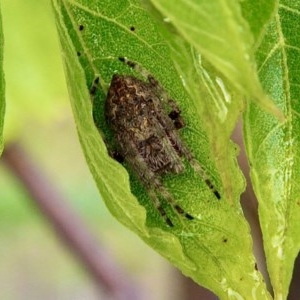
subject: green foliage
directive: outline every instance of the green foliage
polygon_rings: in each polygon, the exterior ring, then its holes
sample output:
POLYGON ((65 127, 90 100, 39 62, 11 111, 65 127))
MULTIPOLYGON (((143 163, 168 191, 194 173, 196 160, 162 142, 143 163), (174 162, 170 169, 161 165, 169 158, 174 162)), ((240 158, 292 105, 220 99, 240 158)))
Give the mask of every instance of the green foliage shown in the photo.
MULTIPOLYGON (((36 120, 41 125, 52 123, 65 108, 66 104, 65 97, 67 93, 62 66, 61 59, 58 54, 59 52, 59 46, 50 3, 46 0, 34 1, 36 0, 18 1, 2 0, 1 4, 3 15, 3 30, 5 38, 4 53, 4 64, 6 87, 7 111, 5 119, 5 138, 6 142, 21 138, 25 141, 25 135, 24 128, 29 128, 36 120), (32 15, 34 10, 34 18, 32 15)), ((29 143, 34 144, 31 140, 29 143)))
MULTIPOLYGON (((196 49, 215 67, 223 74, 238 91, 251 98, 264 108, 279 116, 280 112, 269 98, 264 92, 258 78, 254 62, 253 47, 253 36, 248 23, 243 17, 241 9, 236 0, 229 0, 225 1, 219 0, 209 2, 204 0, 196 1, 186 1, 182 0, 176 1, 176 6, 172 0, 152 0, 152 2, 170 22, 172 22, 181 35, 196 49)), ((256 25, 252 27, 255 32, 259 32, 274 8, 274 1, 264 1, 261 5, 261 10, 266 12, 260 14, 259 22, 252 22, 256 25)), ((251 8, 257 8, 253 2, 245 1, 245 6, 251 8)), ((249 21, 254 19, 249 15, 249 21)))
POLYGON ((300 217, 299 186, 298 182, 300 166, 299 156, 300 146, 299 132, 300 128, 299 115, 300 117, 299 92, 299 70, 300 36, 295 33, 299 31, 300 4, 296 1, 282 1, 274 17, 266 28, 265 34, 256 50, 256 60, 262 84, 265 89, 284 113, 286 120, 282 122, 250 103, 245 114, 245 140, 251 166, 251 175, 255 191, 259 201, 259 216, 264 239, 264 244, 269 272, 276 299, 286 299, 295 259, 299 252, 300 245, 299 224, 300 217))
POLYGON ((259 213, 270 275, 276 299, 286 299, 294 259, 299 250, 299 208, 297 177, 299 171, 297 155, 298 144, 299 110, 297 101, 299 37, 294 33, 299 24, 300 6, 294 0, 282 1, 279 6, 276 1, 208 1, 187 1, 153 0, 152 5, 147 1, 126 0, 114 2, 107 0, 80 1, 52 0, 62 48, 72 106, 80 139, 88 164, 107 207, 116 218, 198 283, 212 290, 222 299, 271 299, 260 274, 255 268, 251 238, 248 225, 242 214, 239 199, 245 183, 236 162, 237 148, 230 140, 230 135, 241 112, 246 109, 244 117, 245 137, 254 187, 260 203, 259 213), (200 177, 189 166, 184 174, 164 176, 163 183, 183 208, 196 218, 192 221, 181 219, 166 205, 166 209, 175 224, 174 228, 169 228, 154 208, 142 185, 131 172, 109 157, 103 138, 112 147, 111 134, 105 123, 103 107, 110 79, 114 73, 138 75, 117 60, 121 56, 125 56, 143 66, 155 76, 180 106, 188 126, 182 130, 182 136, 197 159, 214 181, 222 196, 221 201, 217 201, 200 177), (95 77, 100 77, 100 87, 92 106, 89 91, 95 77), (244 98, 248 102, 245 109, 244 98))
POLYGON ((1 11, 0 13, 0 50, 1 48, 0 55, 0 154, 2 153, 3 149, 3 127, 4 123, 5 105, 5 84, 4 80, 3 63, 3 47, 4 49, 3 36, 2 24, 1 11))

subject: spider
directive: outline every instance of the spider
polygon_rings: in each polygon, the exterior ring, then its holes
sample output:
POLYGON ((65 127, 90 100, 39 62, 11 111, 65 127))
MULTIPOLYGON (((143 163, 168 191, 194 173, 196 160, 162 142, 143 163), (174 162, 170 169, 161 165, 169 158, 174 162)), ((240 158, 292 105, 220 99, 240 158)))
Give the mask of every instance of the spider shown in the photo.
MULTIPOLYGON (((105 113, 106 121, 114 136, 115 141, 118 148, 114 155, 118 161, 125 161, 138 177, 148 191, 150 197, 159 213, 170 227, 173 227, 173 223, 168 216, 159 199, 158 194, 166 200, 175 210, 179 214, 190 220, 194 219, 192 215, 186 212, 173 198, 166 188, 162 184, 161 178, 164 174, 169 173, 177 174, 183 172, 185 168, 182 159, 186 159, 197 172, 200 173, 205 182, 215 195, 217 199, 221 198, 219 193, 206 175, 204 171, 184 143, 177 130, 185 126, 180 110, 175 101, 170 98, 165 90, 153 76, 140 66, 124 57, 120 57, 119 60, 140 73, 146 80, 141 80, 133 76, 125 75, 113 75, 107 95, 105 105, 105 113), (166 111, 167 105, 171 111, 166 111)), ((96 79, 91 91, 95 92, 96 79)))

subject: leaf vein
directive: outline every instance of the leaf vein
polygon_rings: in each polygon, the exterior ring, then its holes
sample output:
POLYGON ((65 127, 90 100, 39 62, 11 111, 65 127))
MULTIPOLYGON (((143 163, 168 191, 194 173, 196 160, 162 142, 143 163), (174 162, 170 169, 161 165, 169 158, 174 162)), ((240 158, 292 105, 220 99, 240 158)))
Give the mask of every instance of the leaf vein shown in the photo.
POLYGON ((279 8, 281 8, 287 11, 300 15, 300 11, 297 10, 289 7, 285 5, 281 4, 279 4, 279 8))

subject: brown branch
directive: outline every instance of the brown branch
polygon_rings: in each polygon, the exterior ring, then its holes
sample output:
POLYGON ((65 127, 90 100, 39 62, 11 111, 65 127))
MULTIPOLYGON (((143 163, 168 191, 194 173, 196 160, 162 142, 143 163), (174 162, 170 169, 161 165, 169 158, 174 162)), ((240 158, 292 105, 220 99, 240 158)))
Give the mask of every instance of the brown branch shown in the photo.
POLYGON ((94 278, 98 286, 101 286, 104 291, 115 299, 129 300, 139 299, 136 288, 131 284, 128 276, 121 268, 114 263, 112 259, 102 248, 99 243, 87 228, 84 223, 68 204, 68 202, 54 187, 34 162, 29 157, 25 150, 18 143, 14 143, 7 146, 4 151, 2 156, 6 164, 15 175, 23 184, 35 203, 53 225, 61 238, 79 258, 88 271, 94 278))

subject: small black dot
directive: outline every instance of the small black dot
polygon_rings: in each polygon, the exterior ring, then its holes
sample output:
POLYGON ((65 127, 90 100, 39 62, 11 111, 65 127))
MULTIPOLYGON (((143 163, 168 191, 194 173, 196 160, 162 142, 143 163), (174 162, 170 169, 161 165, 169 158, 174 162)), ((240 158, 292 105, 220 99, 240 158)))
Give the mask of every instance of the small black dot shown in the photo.
POLYGON ((84 27, 81 23, 81 25, 79 25, 79 29, 81 32, 84 28, 84 27))
POLYGON ((135 27, 133 26, 131 26, 130 29, 131 31, 135 31, 135 27))
POLYGON ((98 77, 96 77, 94 81, 94 84, 97 84, 95 85, 99 84, 100 78, 98 77))
POLYGON ((81 52, 77 51, 77 56, 81 56, 81 52))
POLYGON ((121 62, 125 62, 125 58, 123 57, 119 57, 119 59, 121 62))

